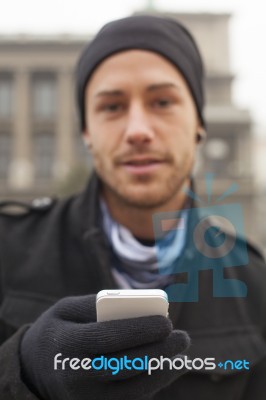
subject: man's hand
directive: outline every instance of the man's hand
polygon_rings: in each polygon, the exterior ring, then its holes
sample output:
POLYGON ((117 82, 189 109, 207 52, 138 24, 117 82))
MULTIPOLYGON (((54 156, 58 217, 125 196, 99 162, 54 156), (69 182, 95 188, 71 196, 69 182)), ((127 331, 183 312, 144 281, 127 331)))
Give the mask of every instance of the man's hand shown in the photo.
POLYGON ((38 320, 26 331, 21 344, 21 358, 23 379, 36 394, 44 400, 102 400, 147 399, 179 377, 184 371, 169 370, 168 364, 163 370, 158 370, 149 375, 147 371, 124 369, 113 375, 111 370, 78 369, 73 371, 67 362, 64 367, 59 361, 56 371, 54 367, 54 358, 58 353, 62 353, 62 358, 92 359, 99 356, 120 358, 126 355, 128 359, 161 356, 172 358, 182 352, 188 347, 189 339, 185 332, 173 330, 170 320, 161 316, 153 316, 101 322, 96 322, 95 295, 77 297, 69 297, 62 299, 40 316, 38 320))

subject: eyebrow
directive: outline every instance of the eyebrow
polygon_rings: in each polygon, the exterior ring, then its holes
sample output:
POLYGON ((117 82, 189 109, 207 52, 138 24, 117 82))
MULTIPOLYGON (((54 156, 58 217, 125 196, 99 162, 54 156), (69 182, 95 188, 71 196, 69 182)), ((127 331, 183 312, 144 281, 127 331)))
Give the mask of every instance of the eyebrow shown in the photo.
POLYGON ((163 83, 150 85, 147 89, 147 91, 154 91, 160 89, 169 88, 173 88, 178 90, 179 91, 181 90, 180 86, 170 82, 167 82, 163 83))
POLYGON ((125 93, 121 90, 102 90, 104 91, 99 91, 101 92, 96 93, 95 97, 110 96, 120 96, 124 94, 125 93))
MULTIPOLYGON (((153 84, 147 87, 146 91, 148 92, 152 92, 158 90, 166 88, 173 88, 178 90, 179 91, 181 90, 180 86, 170 82, 164 82, 166 83, 153 84)), ((95 97, 112 96, 119 96, 124 95, 124 91, 116 89, 112 90, 103 90, 97 93, 96 93, 95 97)))

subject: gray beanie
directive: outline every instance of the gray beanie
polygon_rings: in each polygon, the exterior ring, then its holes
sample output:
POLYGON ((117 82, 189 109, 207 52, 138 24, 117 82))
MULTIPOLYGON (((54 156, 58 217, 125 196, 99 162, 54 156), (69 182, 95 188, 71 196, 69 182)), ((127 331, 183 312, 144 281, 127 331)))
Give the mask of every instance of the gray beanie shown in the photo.
POLYGON ((183 76, 189 88, 195 103, 199 118, 205 128, 205 122, 203 113, 204 101, 204 93, 203 86, 204 70, 202 60, 197 46, 192 36, 184 26, 174 19, 156 16, 146 15, 137 15, 110 22, 103 27, 83 51, 78 62, 76 72, 76 85, 78 109, 82 131, 85 127, 85 102, 84 98, 86 85, 95 69, 103 60, 112 55, 119 52, 131 49, 139 49, 153 51, 165 57, 176 66, 183 76))

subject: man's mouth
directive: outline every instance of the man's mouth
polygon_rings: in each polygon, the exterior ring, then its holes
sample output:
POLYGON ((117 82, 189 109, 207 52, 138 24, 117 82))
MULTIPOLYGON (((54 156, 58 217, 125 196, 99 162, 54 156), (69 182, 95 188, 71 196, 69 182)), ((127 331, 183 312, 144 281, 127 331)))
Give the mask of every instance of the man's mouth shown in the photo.
POLYGON ((137 175, 147 174, 153 172, 162 166, 165 162, 165 161, 161 159, 151 158, 134 158, 123 161, 121 164, 123 168, 124 167, 127 172, 137 175))
POLYGON ((138 160, 130 160, 122 164, 131 165, 148 165, 156 163, 160 163, 163 161, 152 159, 144 159, 140 160, 136 159, 138 160))

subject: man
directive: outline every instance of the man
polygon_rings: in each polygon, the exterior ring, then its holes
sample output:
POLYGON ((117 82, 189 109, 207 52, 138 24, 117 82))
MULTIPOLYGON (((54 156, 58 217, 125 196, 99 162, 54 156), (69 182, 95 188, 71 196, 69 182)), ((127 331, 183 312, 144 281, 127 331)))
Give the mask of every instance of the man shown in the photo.
MULTIPOLYGON (((78 104, 84 141, 93 155, 95 173, 84 193, 65 200, 29 207, 19 216, 9 215, 2 204, 0 231, 1 292, 0 331, 2 345, 0 351, 0 399, 44 399, 169 399, 263 399, 265 395, 266 348, 265 343, 265 296, 263 288, 266 276, 265 265, 259 253, 248 244, 248 262, 244 261, 243 238, 236 238, 234 256, 225 259, 223 267, 233 266, 220 271, 220 284, 215 279, 218 270, 197 268, 197 249, 193 243, 194 219, 199 220, 196 205, 185 194, 191 186, 191 177, 197 145, 204 134, 205 123, 203 114, 202 63, 196 44, 186 29, 175 20, 149 16, 135 16, 107 24, 83 52, 77 68, 78 104), (154 316, 96 323, 95 295, 99 290, 113 288, 164 288, 172 297, 169 313, 170 319, 154 316), (149 375, 144 371, 124 368, 117 376, 107 370, 80 369, 79 360, 103 356, 111 358, 162 357, 196 360, 193 369, 188 362, 186 370, 165 367, 149 375), (154 232, 152 216, 180 210, 185 229, 175 229, 170 220, 170 234, 154 232), (166 248, 171 250, 165 269, 172 267, 170 274, 159 270, 156 256, 155 243, 157 239, 166 243, 166 248), (247 286, 247 294, 230 292, 214 296, 213 287, 233 285, 240 280, 247 286), (214 369, 199 367, 208 357, 222 363, 214 369), (192 281, 198 283, 199 288, 189 286, 192 281), (198 288, 199 292, 197 299, 193 298, 198 288)), ((217 259, 219 251, 215 237, 211 245, 217 259)), ((206 251, 207 245, 203 243, 202 252, 206 251)), ((232 233, 226 232, 232 243, 232 233)))

